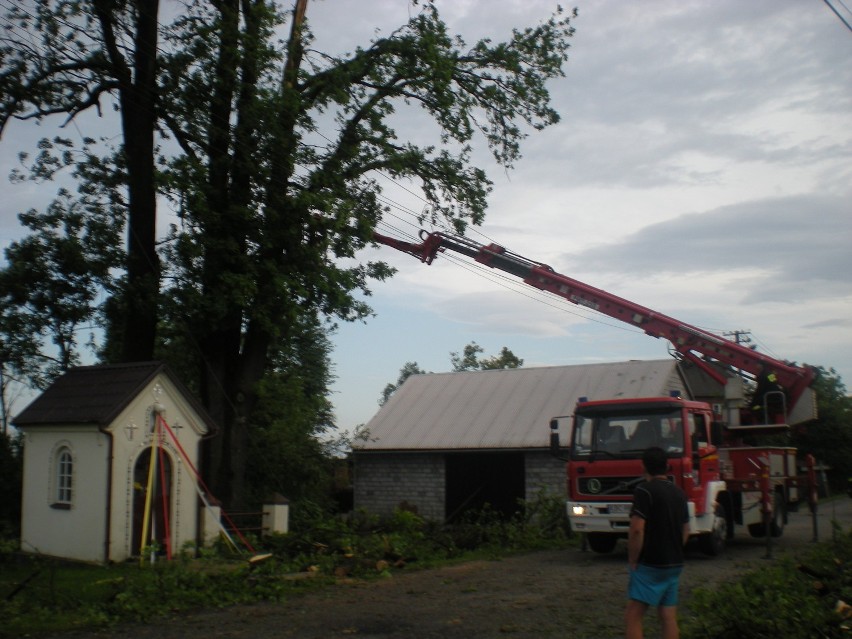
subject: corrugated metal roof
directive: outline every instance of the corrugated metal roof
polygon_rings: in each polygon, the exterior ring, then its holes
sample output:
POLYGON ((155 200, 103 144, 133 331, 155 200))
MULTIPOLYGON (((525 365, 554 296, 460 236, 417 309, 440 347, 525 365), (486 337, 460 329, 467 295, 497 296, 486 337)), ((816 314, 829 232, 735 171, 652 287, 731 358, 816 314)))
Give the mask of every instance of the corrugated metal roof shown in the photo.
POLYGON ((538 368, 528 368, 416 375, 409 377, 390 399, 368 423, 369 440, 358 447, 362 450, 419 450, 547 448, 548 443, 548 424, 551 417, 570 415, 579 397, 594 399, 664 396, 675 389, 689 396, 675 359, 538 368))

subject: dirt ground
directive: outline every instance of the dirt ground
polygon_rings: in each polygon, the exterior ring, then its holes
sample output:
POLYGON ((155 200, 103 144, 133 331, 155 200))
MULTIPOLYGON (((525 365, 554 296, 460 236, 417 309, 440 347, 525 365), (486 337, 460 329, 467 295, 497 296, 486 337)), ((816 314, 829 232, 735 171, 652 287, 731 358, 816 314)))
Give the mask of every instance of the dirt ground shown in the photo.
MULTIPOLYGON (((347 637, 394 639, 528 637, 571 637, 575 639, 608 639, 622 636, 622 617, 626 584, 626 546, 621 541, 612 554, 601 555, 576 549, 538 552, 497 561, 478 561, 437 569, 396 573, 393 577, 372 582, 349 581, 279 603, 260 604, 180 615, 146 625, 126 626, 99 633, 68 633, 55 639, 115 639, 126 637, 137 639, 271 639, 275 638, 324 639, 347 637)), ((720 557, 708 558, 690 546, 681 588, 681 618, 689 614, 690 594, 698 587, 710 587, 747 570, 763 566, 787 553, 794 554, 812 544, 813 524, 808 509, 793 513, 781 539, 774 540, 769 558, 765 542, 739 533, 720 557)), ((832 520, 837 520, 846 531, 852 526, 852 499, 842 498, 820 505, 817 527, 820 540, 830 539, 832 520)), ((655 636, 656 620, 650 614, 646 623, 647 636, 655 636)))

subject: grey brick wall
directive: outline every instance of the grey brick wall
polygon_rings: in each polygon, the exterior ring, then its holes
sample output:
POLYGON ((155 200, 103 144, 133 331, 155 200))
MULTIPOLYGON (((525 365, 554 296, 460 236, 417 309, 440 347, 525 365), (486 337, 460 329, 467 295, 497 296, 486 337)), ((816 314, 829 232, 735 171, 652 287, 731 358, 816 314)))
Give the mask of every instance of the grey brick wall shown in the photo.
POLYGON ((548 451, 533 451, 525 453, 525 499, 532 502, 538 495, 539 491, 543 490, 547 494, 552 494, 567 497, 566 474, 566 465, 564 461, 557 460, 548 451))
POLYGON ((354 455, 354 508, 385 516, 390 515, 403 502, 414 505, 421 517, 432 520, 443 520, 445 516, 445 469, 444 456, 440 454, 418 453, 369 453, 359 452, 354 455))
MULTIPOLYGON (((388 516, 404 502, 416 507, 418 513, 426 519, 442 521, 445 517, 446 476, 444 454, 439 453, 359 452, 354 455, 354 509, 363 509, 373 514, 388 516)), ((547 494, 566 496, 566 479, 565 462, 557 460, 546 451, 531 451, 524 454, 525 472, 525 499, 533 502, 542 490, 547 494)))

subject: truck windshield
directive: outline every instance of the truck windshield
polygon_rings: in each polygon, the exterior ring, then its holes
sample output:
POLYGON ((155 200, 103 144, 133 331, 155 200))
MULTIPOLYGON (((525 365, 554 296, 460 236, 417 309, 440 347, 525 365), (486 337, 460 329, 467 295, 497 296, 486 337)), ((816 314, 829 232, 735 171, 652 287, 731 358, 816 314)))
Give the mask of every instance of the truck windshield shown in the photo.
POLYGON ((684 437, 681 410, 668 408, 661 410, 636 410, 617 412, 596 412, 588 414, 577 413, 575 417, 571 451, 571 459, 607 458, 640 458, 642 453, 646 448, 654 446, 660 447, 672 456, 681 456, 684 450, 684 437))

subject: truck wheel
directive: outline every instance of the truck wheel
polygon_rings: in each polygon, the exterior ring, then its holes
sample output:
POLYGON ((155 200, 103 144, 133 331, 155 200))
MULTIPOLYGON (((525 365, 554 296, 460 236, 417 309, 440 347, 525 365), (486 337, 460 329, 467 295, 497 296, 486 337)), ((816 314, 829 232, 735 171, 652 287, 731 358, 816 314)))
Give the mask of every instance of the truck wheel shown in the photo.
POLYGON ((717 504, 715 508, 712 526, 710 532, 702 534, 699 538, 699 547, 704 554, 715 557, 719 555, 724 549, 726 541, 728 526, 725 510, 721 505, 717 504))
POLYGON ((615 547, 617 540, 617 536, 604 533, 587 533, 587 541, 590 549, 596 553, 605 554, 611 552, 615 547))

